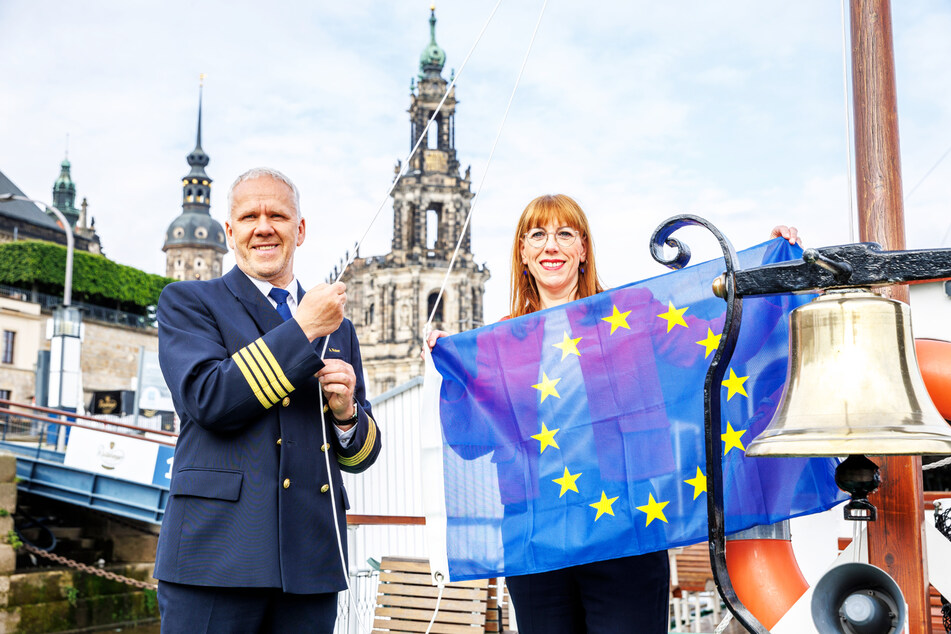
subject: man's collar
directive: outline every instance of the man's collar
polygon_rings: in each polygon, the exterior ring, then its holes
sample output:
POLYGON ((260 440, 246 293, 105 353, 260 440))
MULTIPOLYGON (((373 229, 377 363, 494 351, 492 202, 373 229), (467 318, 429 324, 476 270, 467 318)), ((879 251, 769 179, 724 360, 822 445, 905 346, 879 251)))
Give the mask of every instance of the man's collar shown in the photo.
MULTIPOLYGON (((271 289, 276 286, 267 281, 255 278, 242 271, 241 271, 254 285, 263 295, 267 296, 271 289)), ((290 292, 294 299, 297 300, 298 290, 298 281, 296 275, 284 290, 290 292)))

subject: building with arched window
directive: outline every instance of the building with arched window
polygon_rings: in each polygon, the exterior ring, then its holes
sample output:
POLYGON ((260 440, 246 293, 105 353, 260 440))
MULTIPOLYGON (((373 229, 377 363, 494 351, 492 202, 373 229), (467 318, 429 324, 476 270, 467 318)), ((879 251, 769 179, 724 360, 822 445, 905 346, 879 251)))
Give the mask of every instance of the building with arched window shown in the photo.
POLYGON ((449 84, 441 75, 447 57, 435 40, 435 11, 430 16, 430 41, 421 54, 418 79, 411 82, 410 115, 410 149, 433 119, 424 142, 410 158, 404 174, 399 162, 394 170, 399 178, 393 189, 393 233, 391 251, 384 256, 356 257, 341 279, 347 284, 348 315, 357 329, 369 393, 375 396, 422 374, 423 364, 420 356, 423 326, 433 314, 433 327, 455 333, 482 325, 484 286, 490 275, 486 266, 475 263, 471 249, 470 232, 464 225, 473 195, 468 167, 462 176, 455 146, 455 87, 451 90, 440 110, 436 112, 449 84), (457 243, 459 250, 441 298, 437 300, 457 243))

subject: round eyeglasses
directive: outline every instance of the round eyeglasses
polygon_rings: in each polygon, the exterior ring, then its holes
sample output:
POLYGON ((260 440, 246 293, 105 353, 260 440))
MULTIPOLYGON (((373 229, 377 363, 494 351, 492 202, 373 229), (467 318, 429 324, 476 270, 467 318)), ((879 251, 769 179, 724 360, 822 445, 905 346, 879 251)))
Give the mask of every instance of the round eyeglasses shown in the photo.
POLYGON ((545 246, 549 235, 553 235, 558 245, 564 248, 570 247, 575 241, 580 233, 567 227, 562 227, 553 232, 546 231, 540 228, 536 228, 526 232, 523 236, 530 245, 536 248, 540 248, 545 246))

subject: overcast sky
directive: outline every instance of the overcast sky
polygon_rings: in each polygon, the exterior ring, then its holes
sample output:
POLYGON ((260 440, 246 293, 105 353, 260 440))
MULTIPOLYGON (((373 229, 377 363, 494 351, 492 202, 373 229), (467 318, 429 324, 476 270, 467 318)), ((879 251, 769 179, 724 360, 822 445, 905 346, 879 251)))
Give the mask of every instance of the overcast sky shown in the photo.
MULTIPOLYGON (((121 263, 164 275, 163 239, 169 223, 181 212, 181 179, 189 170, 185 157, 195 145, 199 74, 205 72, 203 146, 211 160, 206 172, 214 179, 212 216, 224 223, 226 188, 238 173, 254 165, 276 166, 300 185, 308 237, 297 258, 297 274, 307 286, 321 281, 368 227, 391 182, 394 166, 409 150, 408 87, 429 36, 429 2, 244 2, 168 0, 164 2, 1 0, 0 10, 0 169, 28 195, 49 202, 68 138, 78 202, 86 196, 107 256, 121 263)), ((762 241, 775 223, 796 224, 810 246, 849 242, 849 188, 840 3, 823 0, 777 3, 745 0, 719 2, 622 0, 597 3, 551 0, 474 212, 472 250, 493 272, 486 294, 486 320, 493 321, 506 313, 508 256, 516 219, 527 202, 541 193, 568 193, 580 202, 591 218, 600 272, 611 287, 665 272, 649 257, 648 238, 656 225, 675 213, 696 213, 716 223, 738 248, 762 241)), ((908 248, 951 247, 951 157, 941 160, 951 145, 951 4, 945 0, 892 3, 908 248)), ((462 166, 471 165, 474 187, 486 173, 488 155, 542 4, 541 0, 504 1, 457 82, 456 148, 462 166)), ((438 2, 437 41, 447 54, 445 75, 460 68, 496 0, 438 2)), ((379 255, 389 251, 393 211, 388 201, 360 254, 379 255)), ((698 257, 716 256, 713 238, 695 232, 686 236, 698 257)))

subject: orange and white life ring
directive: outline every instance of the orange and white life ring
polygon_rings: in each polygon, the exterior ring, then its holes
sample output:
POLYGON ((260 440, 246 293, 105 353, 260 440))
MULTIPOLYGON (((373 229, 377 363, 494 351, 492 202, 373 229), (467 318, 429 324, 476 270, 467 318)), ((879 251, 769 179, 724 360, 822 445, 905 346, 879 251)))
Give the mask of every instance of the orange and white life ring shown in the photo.
POLYGON ((767 629, 771 629, 806 592, 810 586, 798 566, 790 539, 757 538, 729 540, 726 544, 726 558, 728 571, 738 598, 767 629))
POLYGON ((951 420, 951 342, 933 339, 915 339, 916 353, 920 370, 929 394, 940 414, 947 420, 951 420))

